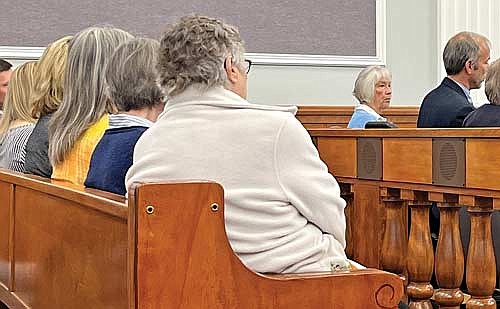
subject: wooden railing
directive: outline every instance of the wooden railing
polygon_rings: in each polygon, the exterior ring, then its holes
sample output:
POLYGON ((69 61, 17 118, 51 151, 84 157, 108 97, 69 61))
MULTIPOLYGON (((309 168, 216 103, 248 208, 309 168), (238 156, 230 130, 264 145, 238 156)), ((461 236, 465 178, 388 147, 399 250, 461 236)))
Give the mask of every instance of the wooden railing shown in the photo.
POLYGON ((403 283, 399 276, 374 269, 353 270, 346 272, 279 275, 257 274, 245 267, 231 249, 225 233, 223 190, 219 184, 208 182, 196 182, 149 184, 135 184, 130 193, 128 206, 120 196, 0 170, 0 308, 2 302, 11 308, 132 308, 361 308, 395 308, 403 295, 403 283))
POLYGON ((465 262, 467 290, 471 295, 466 308, 497 308, 491 296, 496 284, 496 266, 491 234, 491 212, 500 208, 500 174, 498 154, 500 150, 500 129, 403 129, 381 130, 309 129, 322 158, 340 183, 349 205, 347 209, 348 221, 347 255, 368 266, 376 267, 407 276, 408 282, 407 294, 417 308, 430 308, 429 298, 433 295, 442 308, 458 308, 464 297, 459 288, 463 278, 465 262), (459 225, 459 208, 466 205, 471 221, 470 240, 467 257, 463 254, 459 225), (440 232, 435 254, 432 246, 429 227, 429 207, 436 202, 441 214, 440 232), (439 289, 435 294, 430 281, 434 269, 439 289))
MULTIPOLYGON (((324 128, 335 127, 346 128, 354 110, 354 106, 299 106, 297 114, 297 117, 307 129, 318 128, 324 128)), ((418 106, 399 106, 395 107, 391 107, 383 111, 383 116, 401 128, 415 128, 416 126, 418 116, 419 108, 418 106)))

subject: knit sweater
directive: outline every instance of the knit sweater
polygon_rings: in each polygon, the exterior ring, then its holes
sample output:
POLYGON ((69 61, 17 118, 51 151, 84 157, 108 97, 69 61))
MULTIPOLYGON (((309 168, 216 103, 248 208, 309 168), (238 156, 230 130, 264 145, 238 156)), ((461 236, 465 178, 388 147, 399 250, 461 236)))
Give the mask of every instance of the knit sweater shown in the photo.
POLYGON ((123 195, 126 193, 125 184, 124 180, 126 173, 132 164, 134 147, 138 139, 148 128, 139 126, 125 127, 112 129, 108 129, 100 140, 93 153, 91 158, 89 171, 85 182, 85 186, 123 195))
POLYGON ((136 144, 133 164, 126 177, 127 187, 137 181, 191 180, 195 179, 216 181, 224 187, 225 215, 226 231, 232 248, 248 267, 258 272, 284 273, 318 271, 328 271, 333 267, 346 267, 348 263, 344 252, 345 242, 345 202, 340 196, 339 186, 322 161, 307 132, 294 115, 296 108, 275 107, 251 104, 234 93, 219 87, 203 92, 192 86, 180 95, 170 98, 164 111, 152 128, 145 132, 136 144))
POLYGON ((97 144, 103 135, 109 124, 109 117, 107 113, 95 123, 88 128, 79 138, 73 146, 63 162, 53 167, 53 172, 51 178, 57 180, 62 180, 71 182, 75 184, 83 185, 87 175, 89 167, 91 156, 97 144))

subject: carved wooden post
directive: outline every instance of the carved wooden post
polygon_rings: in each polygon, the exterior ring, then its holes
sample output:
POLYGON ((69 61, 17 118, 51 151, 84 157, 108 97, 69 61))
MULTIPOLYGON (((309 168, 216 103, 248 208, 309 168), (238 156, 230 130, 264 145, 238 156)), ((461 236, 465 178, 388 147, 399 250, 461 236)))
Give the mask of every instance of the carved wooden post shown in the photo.
POLYGON ((350 259, 354 259, 354 245, 352 228, 352 220, 351 220, 353 213, 353 200, 354 194, 351 189, 351 184, 347 183, 340 183, 341 192, 341 196, 346 202, 345 214, 346 218, 346 244, 345 253, 350 259))
POLYGON ((486 209, 478 207, 468 209, 471 221, 471 228, 469 250, 468 248, 466 281, 468 290, 472 297, 467 303, 467 308, 496 308, 495 300, 491 296, 494 290, 496 282, 496 266, 491 234, 491 209, 486 209))
POLYGON ((384 235, 382 246, 381 260, 383 269, 396 274, 403 275, 405 270, 405 250, 406 240, 404 236, 406 235, 403 223, 402 213, 403 205, 403 201, 398 197, 389 197, 391 196, 383 198, 386 211, 386 219, 384 235))
POLYGON ((411 226, 408 245, 407 270, 410 283, 407 288, 407 293, 410 300, 409 308, 427 308, 431 309, 432 307, 430 300, 433 294, 433 288, 430 282, 432 276, 434 263, 434 256, 430 234, 429 221, 429 213, 430 203, 421 201, 413 201, 409 203, 411 210, 411 226))
POLYGON ((458 198, 451 198, 456 201, 450 202, 445 198, 440 198, 441 202, 437 203, 440 210, 440 228, 435 261, 435 274, 440 289, 435 294, 435 299, 441 308, 458 308, 463 301, 464 297, 459 288, 463 279, 464 267, 464 259, 459 228, 459 219, 458 212, 460 208, 458 198))

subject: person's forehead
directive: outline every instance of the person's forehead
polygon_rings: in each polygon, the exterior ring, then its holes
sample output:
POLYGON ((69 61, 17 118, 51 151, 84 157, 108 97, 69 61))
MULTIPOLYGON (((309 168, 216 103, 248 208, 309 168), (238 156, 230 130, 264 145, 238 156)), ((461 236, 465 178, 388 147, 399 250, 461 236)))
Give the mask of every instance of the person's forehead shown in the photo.
POLYGON ((0 72, 0 83, 3 83, 9 80, 12 73, 12 70, 7 70, 9 71, 4 71, 0 72))

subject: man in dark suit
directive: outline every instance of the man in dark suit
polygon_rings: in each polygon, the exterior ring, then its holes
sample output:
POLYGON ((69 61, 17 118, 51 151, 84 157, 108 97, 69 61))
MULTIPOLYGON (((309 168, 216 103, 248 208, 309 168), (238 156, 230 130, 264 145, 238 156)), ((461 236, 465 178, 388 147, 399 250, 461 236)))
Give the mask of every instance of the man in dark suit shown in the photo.
POLYGON ((443 52, 443 60, 447 75, 439 86, 427 94, 421 105, 418 118, 417 127, 432 127, 436 128, 455 127, 461 127, 464 119, 474 108, 470 95, 470 89, 476 89, 480 87, 485 78, 488 68, 488 62, 490 58, 490 41, 485 37, 476 33, 468 32, 460 32, 451 38, 447 43, 443 52))

